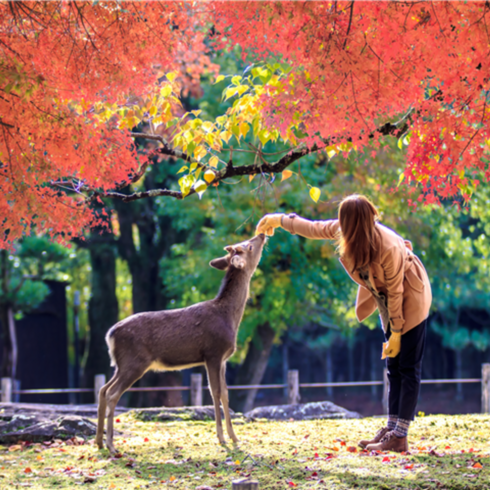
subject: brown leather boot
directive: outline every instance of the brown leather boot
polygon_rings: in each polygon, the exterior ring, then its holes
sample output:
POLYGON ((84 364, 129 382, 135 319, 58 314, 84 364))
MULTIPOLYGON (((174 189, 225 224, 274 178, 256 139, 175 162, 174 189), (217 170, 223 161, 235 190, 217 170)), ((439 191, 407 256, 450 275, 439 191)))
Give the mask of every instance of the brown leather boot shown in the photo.
POLYGON ((389 432, 391 430, 387 427, 382 427, 371 440, 363 440, 359 441, 358 445, 362 448, 365 449, 368 445, 373 444, 375 444, 381 441, 385 434, 389 432))
POLYGON ((397 437, 393 431, 389 431, 382 437, 381 441, 375 444, 370 444, 365 448, 370 451, 374 450, 381 451, 407 452, 408 452, 408 446, 407 437, 397 437))

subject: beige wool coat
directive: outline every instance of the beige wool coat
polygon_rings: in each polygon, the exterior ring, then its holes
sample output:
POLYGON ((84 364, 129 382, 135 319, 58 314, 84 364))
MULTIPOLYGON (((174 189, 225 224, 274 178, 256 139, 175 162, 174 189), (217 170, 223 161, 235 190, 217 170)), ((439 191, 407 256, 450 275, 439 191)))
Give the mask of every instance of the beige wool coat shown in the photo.
MULTIPOLYGON (((381 245, 376 258, 369 266, 369 274, 371 283, 377 291, 386 294, 391 327, 393 331, 399 331, 403 334, 415 327, 428 317, 432 299, 431 287, 427 273, 421 261, 412 251, 412 244, 387 227, 377 222, 376 226, 380 233, 381 245)), ((282 221, 282 227, 293 234, 297 234, 310 239, 337 239, 339 230, 339 221, 335 219, 323 221, 311 221, 295 215, 284 215, 282 221)), ((360 323, 377 310, 377 304, 373 295, 365 286, 357 271, 352 272, 352 265, 340 257, 340 261, 351 278, 359 285, 356 302, 356 315, 360 323)))

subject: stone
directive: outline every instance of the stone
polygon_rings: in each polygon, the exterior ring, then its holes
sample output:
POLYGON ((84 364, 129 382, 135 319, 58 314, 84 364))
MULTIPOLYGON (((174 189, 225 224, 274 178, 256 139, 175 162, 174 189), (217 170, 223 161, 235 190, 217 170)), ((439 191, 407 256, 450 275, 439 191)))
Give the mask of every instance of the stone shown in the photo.
POLYGON ((51 418, 47 417, 42 414, 28 415, 17 414, 7 421, 0 421, 0 444, 9 444, 21 441, 40 442, 49 441, 55 438, 60 439, 70 439, 77 436, 85 438, 96 434, 96 425, 88 419, 78 416, 71 415, 51 418))
MULTIPOLYGON (((166 421, 189 420, 203 421, 204 420, 214 420, 214 406, 200 406, 198 407, 173 407, 151 408, 131 410, 130 412, 136 418, 143 421, 166 421)), ((236 415, 230 408, 230 415, 233 419, 236 415)), ((223 411, 221 411, 223 420, 224 418, 223 411)))
POLYGON ((258 407, 244 414, 245 418, 250 421, 261 418, 273 420, 304 420, 327 419, 338 419, 363 418, 359 413, 347 410, 328 401, 291 405, 283 405, 258 407))
MULTIPOLYGON (((77 415, 90 418, 97 418, 97 404, 75 405, 65 405, 43 404, 18 402, 16 403, 0 403, 0 420, 6 420, 12 417, 16 414, 22 414, 26 415, 31 414, 43 415, 50 418, 63 415, 77 415)), ((116 407, 115 413, 120 414, 128 411, 130 409, 123 407, 116 407)))

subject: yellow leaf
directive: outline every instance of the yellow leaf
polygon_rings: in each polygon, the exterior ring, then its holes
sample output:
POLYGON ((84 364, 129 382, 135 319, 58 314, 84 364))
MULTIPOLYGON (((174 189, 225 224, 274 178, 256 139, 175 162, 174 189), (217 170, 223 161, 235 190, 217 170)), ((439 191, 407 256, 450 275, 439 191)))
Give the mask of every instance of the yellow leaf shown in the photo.
POLYGON ((206 191, 207 187, 206 183, 202 180, 198 180, 194 185, 194 189, 200 198, 201 198, 203 193, 206 191))
POLYGON ((163 97, 168 97, 172 92, 172 87, 169 85, 165 85, 161 90, 160 92, 163 97))
POLYGON ((251 182, 254 178, 256 174, 252 174, 254 175, 249 175, 249 182, 251 182))
POLYGON ((219 161, 218 157, 214 156, 212 156, 209 161, 208 164, 213 167, 216 168, 219 162, 219 161))
POLYGON ((400 186, 403 181, 405 177, 405 174, 403 173, 401 173, 398 181, 398 186, 400 186))
POLYGON ((219 75, 216 79, 215 84, 216 84, 225 79, 225 76, 223 75, 219 75))
POLYGON ((150 116, 152 116, 152 117, 156 115, 157 111, 157 107, 156 106, 152 106, 149 111, 150 116))
POLYGON ((173 82, 175 79, 177 75, 177 73, 175 72, 171 72, 167 74, 166 77, 170 82, 173 82))
POLYGON ((187 170, 189 168, 186 166, 181 167, 178 171, 177 174, 180 173, 181 173, 187 170))
POLYGON ((258 137, 262 144, 263 145, 264 145, 270 140, 270 136, 271 136, 268 130, 264 129, 263 129, 258 133, 258 137))
POLYGON ((231 97, 235 95, 236 95, 237 91, 237 87, 230 87, 232 88, 228 88, 225 92, 225 100, 227 100, 231 97))
POLYGON ((232 135, 229 131, 223 131, 220 136, 227 144, 232 135))
POLYGON ((207 152, 206 148, 203 146, 198 146, 194 151, 194 156, 199 162, 205 155, 206 157, 207 152))
POLYGON ((175 476, 171 476, 169 479, 169 481, 173 481, 177 479, 176 478, 175 476))
POLYGON ((245 137, 249 130, 249 125, 246 123, 241 123, 239 127, 240 131, 240 134, 244 137, 245 137))
POLYGON ((204 174, 204 179, 208 184, 212 182, 215 178, 215 173, 211 170, 207 170, 204 174))
POLYGON ((282 177, 281 182, 287 179, 292 176, 293 172, 287 169, 282 172, 282 177))
POLYGON ((311 199, 315 202, 317 202, 320 197, 321 193, 321 191, 319 188, 315 187, 311 187, 309 192, 311 199))
POLYGON ((202 125, 202 128, 206 131, 210 131, 212 130, 214 125, 209 121, 204 121, 202 125))
POLYGON ((326 148, 327 154, 327 155, 329 159, 336 155, 335 146, 330 146, 326 148))
POLYGON ((240 85, 237 87, 237 91, 239 96, 243 95, 247 90, 248 92, 249 87, 245 85, 240 85))
POLYGON ((240 465, 240 461, 238 460, 236 460, 235 463, 235 465, 240 465))

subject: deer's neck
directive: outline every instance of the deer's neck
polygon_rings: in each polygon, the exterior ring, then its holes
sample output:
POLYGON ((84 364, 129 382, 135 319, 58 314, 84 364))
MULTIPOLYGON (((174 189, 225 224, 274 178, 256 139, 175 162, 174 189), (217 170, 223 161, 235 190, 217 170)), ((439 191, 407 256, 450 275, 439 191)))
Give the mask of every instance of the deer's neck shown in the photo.
POLYGON ((249 292, 249 286, 251 277, 245 272, 234 268, 227 271, 216 299, 223 311, 229 318, 232 322, 234 327, 238 328, 242 318, 249 292))

